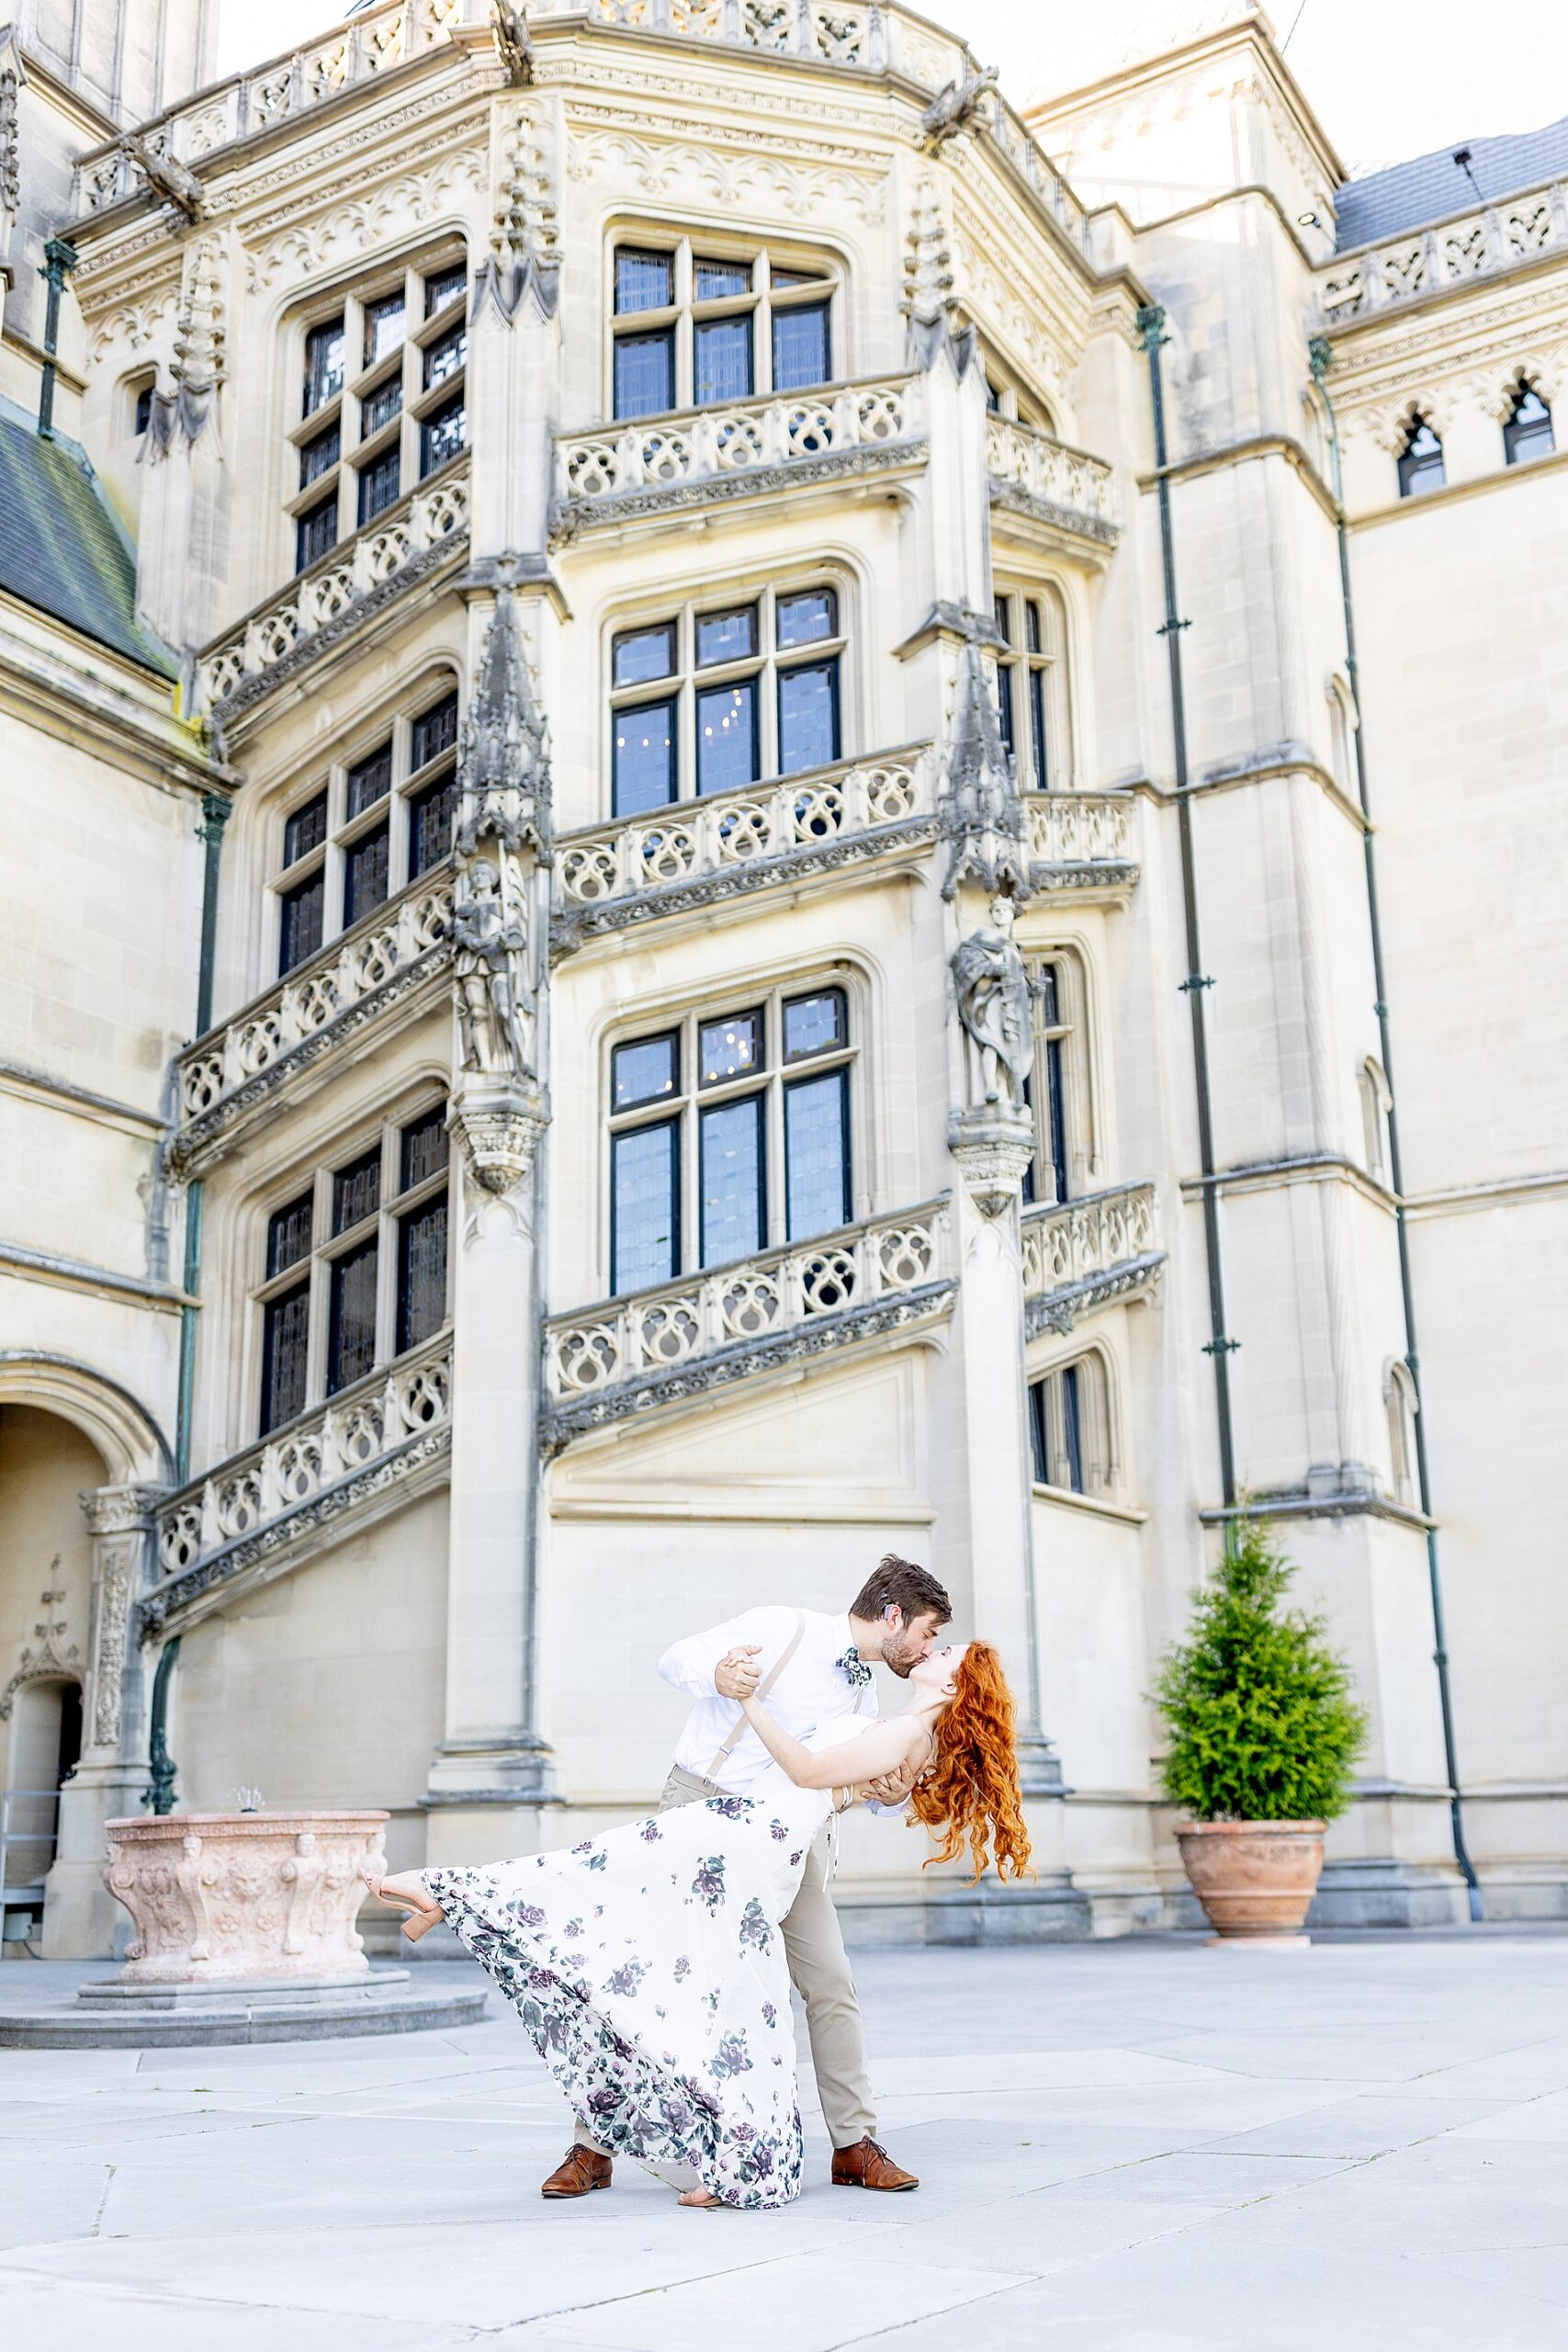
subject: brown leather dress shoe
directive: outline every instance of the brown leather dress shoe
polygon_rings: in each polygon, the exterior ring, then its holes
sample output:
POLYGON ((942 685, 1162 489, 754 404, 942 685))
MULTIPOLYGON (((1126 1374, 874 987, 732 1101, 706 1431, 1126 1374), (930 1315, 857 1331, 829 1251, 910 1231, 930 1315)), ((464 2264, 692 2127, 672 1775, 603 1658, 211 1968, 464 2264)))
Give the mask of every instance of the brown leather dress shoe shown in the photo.
POLYGON ((881 2144, 868 2136, 846 2148, 833 2152, 831 2173, 832 2183, 884 2191, 910 2191, 919 2186, 919 2177, 894 2164, 881 2144))
POLYGON ((542 2185, 541 2195, 547 2199, 568 2199, 581 2197, 593 2190, 611 2187, 613 2169, 611 2157, 589 2147, 575 2143, 557 2169, 542 2185))

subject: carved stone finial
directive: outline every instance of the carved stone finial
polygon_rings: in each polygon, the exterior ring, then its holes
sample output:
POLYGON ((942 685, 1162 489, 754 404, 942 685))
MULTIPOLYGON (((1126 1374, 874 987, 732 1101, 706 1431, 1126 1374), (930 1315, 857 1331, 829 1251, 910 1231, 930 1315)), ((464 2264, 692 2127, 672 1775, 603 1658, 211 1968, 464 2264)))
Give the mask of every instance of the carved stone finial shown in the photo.
POLYGON ((13 26, 0 29, 0 287, 11 283, 10 250, 20 197, 18 94, 28 79, 13 26))
POLYGON ((491 251, 476 276, 472 311, 476 321, 489 304, 510 325, 528 300, 540 321, 554 317, 558 301, 559 274, 556 209, 550 169, 530 114, 525 108, 520 115, 508 153, 507 169, 490 236, 491 251))
POLYGON ((949 139, 969 129, 977 116, 983 101, 997 90, 999 69, 993 67, 979 71, 966 57, 963 75, 949 82, 926 108, 921 119, 921 144, 928 153, 936 152, 949 139))
POLYGON ((543 864, 550 862, 551 781, 547 724, 535 698, 530 671, 516 620, 513 589, 504 582, 498 587, 477 684, 459 738, 460 803, 456 845, 463 856, 472 855, 485 841, 496 842, 513 851, 531 844, 543 864))
POLYGON ((221 243, 215 234, 204 234, 191 249, 175 333, 172 390, 153 393, 146 454, 153 460, 168 454, 177 438, 188 446, 199 440, 213 418, 223 367, 225 294, 221 243))
POLYGON ((121 152, 139 167, 151 191, 164 199, 194 223, 202 220, 203 190, 201 180, 173 154, 154 148, 145 137, 129 133, 120 141, 121 152))
POLYGON ((44 1615, 35 1623, 34 1632, 39 1646, 23 1646, 16 1670, 0 1690, 0 1723, 9 1720, 17 1690, 30 1682, 62 1679, 81 1681, 79 1645, 64 1643, 68 1618, 62 1613, 56 1614, 66 1596, 61 1582, 62 1558, 57 1555, 51 1565, 48 1583, 39 1595, 44 1615))
POLYGON ((535 59, 533 43, 522 9, 508 5, 508 0, 492 0, 491 30, 496 52, 513 86, 526 86, 533 82, 535 59))
POLYGON ((948 353, 960 378, 964 374, 977 346, 974 326, 964 321, 956 291, 952 233, 936 180, 927 172, 917 186, 912 221, 906 241, 903 308, 909 320, 910 340, 915 364, 929 370, 942 353, 948 353))
POLYGON ((997 710, 980 655, 976 616, 966 616, 966 635, 961 657, 957 706, 940 811, 940 836, 949 844, 949 861, 942 895, 952 900, 961 881, 973 878, 992 893, 1007 888, 1021 903, 1033 893, 1023 805, 1017 780, 1016 759, 1010 758, 1003 744, 997 710))

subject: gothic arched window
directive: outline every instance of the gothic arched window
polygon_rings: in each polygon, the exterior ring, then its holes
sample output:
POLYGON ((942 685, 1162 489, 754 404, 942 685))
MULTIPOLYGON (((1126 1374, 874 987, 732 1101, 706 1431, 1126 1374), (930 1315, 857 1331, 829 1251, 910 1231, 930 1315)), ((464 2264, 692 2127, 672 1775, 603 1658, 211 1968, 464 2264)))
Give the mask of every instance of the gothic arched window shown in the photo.
POLYGON ((1067 784, 1072 767, 1066 610, 1060 592, 1052 582, 1042 582, 1028 590, 1002 590, 995 596, 994 616, 1003 641, 997 653, 998 716, 1005 749, 1017 759, 1019 784, 1023 790, 1044 790, 1067 784))
POLYGON ((1416 1463, 1415 1419, 1418 1406, 1415 1384, 1407 1365, 1402 1362, 1390 1362, 1385 1371, 1383 1393, 1387 1416, 1393 1498, 1402 1505, 1413 1507, 1416 1498, 1416 1463))
POLYGON ((1505 460, 1510 467, 1553 451, 1555 446, 1551 408, 1534 385, 1522 376, 1518 381, 1510 412, 1504 424, 1505 460))
POLYGON ((1034 1481, 1061 1492, 1104 1496, 1113 1488, 1116 1479, 1111 1422, 1110 1381, 1106 1361, 1098 1350, 1091 1350, 1030 1383, 1029 1413, 1034 1481))
POLYGON ((1430 422, 1418 413, 1412 416, 1397 463, 1400 498, 1417 498, 1443 486, 1446 480, 1443 448, 1439 438, 1430 422))

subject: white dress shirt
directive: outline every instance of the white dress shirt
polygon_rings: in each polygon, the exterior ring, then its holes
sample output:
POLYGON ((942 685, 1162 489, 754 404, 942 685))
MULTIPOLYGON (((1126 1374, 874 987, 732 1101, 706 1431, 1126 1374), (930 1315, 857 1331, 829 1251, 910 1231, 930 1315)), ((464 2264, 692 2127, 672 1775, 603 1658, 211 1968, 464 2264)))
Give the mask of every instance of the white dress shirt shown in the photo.
POLYGON ((803 1741, 828 1723, 859 1713, 870 1724, 879 1710, 868 1666, 863 1682, 844 1672, 839 1662, 855 1652, 848 1614, 831 1615, 784 1606, 761 1606, 672 1645, 659 1662, 660 1678, 688 1693, 695 1702, 675 1747, 674 1764, 701 1778, 714 1778, 728 1792, 743 1796, 772 1761, 749 1724, 714 1776, 713 1759, 740 1716, 737 1702, 717 1696, 714 1677, 718 1664, 732 1649, 757 1645, 756 1665, 764 1679, 792 1640, 797 1617, 804 1616, 803 1639, 763 1702, 784 1730, 803 1741))

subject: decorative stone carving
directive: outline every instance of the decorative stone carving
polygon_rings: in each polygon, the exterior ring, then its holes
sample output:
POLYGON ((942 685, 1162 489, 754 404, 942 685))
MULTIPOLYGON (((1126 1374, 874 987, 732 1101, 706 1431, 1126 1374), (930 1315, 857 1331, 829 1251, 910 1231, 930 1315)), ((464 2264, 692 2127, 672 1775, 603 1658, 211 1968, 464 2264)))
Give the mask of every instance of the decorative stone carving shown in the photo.
POLYGON ((908 318, 912 355, 918 367, 929 370, 946 351, 961 379, 974 357, 978 344, 973 324, 966 321, 956 291, 952 230, 936 180, 926 173, 917 186, 913 219, 906 243, 903 307, 908 318))
POLYGON ((532 40, 522 11, 509 5, 507 0, 492 0, 491 25, 492 38, 497 55, 514 86, 525 86, 534 80, 535 56, 532 40))
POLYGON ((536 1090, 525 1092, 507 1089, 492 1099, 470 1089, 455 1107, 450 1123, 458 1135, 470 1175, 482 1191, 492 1195, 505 1195, 525 1181, 531 1172, 539 1139, 548 1122, 542 1096, 536 1090))
POLYGON ((1022 1181, 1036 1148, 1032 1122, 1027 1110, 999 1103, 990 1112, 971 1111, 955 1114, 950 1123, 949 1144, 968 1193, 986 1219, 998 1218, 1021 1199, 1022 1181))
POLYGON ((203 191, 201 180, 171 153, 165 144, 156 148, 149 139, 130 133, 119 141, 120 150, 128 163, 135 163, 151 192, 172 206, 190 222, 198 222, 202 217, 203 191))
POLYGON ((952 138, 970 129, 982 116, 982 107, 987 115, 1000 104, 997 95, 999 68, 978 69, 966 60, 962 76, 949 82, 925 109, 921 121, 922 143, 928 152, 935 152, 952 138))
POLYGON ((22 1648, 17 1668, 0 1690, 0 1723, 9 1720, 17 1690, 32 1682, 63 1679, 79 1682, 81 1679, 80 1651, 77 1644, 65 1642, 69 1623, 62 1609, 67 1595, 60 1583, 61 1557, 57 1554, 51 1566, 49 1584, 39 1596, 44 1615, 34 1624, 35 1647, 30 1644, 22 1648))
POLYGON ((177 444, 195 445, 213 417, 221 374, 224 331, 224 277, 221 242, 215 234, 199 237, 191 252, 175 333, 172 391, 156 391, 152 400, 146 447, 147 460, 155 463, 177 444))
POLYGON ((968 1109, 1010 1105, 1027 1112, 1025 1085, 1033 1065, 1032 985, 1012 934, 1014 913, 1012 899, 1000 892, 991 902, 989 923, 961 941, 952 958, 957 1009, 965 1037, 968 1109))
POLYGON ((130 1913, 136 1928, 118 1983, 129 1987, 244 1983, 351 1981, 369 1972, 354 1922, 364 1895, 358 1871, 384 1869, 385 1811, 194 1814, 112 1819, 105 1825, 110 1851, 103 1884, 130 1913))
POLYGON ((528 299, 540 321, 553 317, 558 302, 559 260, 557 249, 556 210, 549 167, 539 141, 538 128, 528 110, 520 115, 509 150, 507 173, 490 238, 490 253, 477 274, 471 311, 476 321, 491 302, 506 323, 512 323, 528 299))
POLYGON ((9 255, 19 201, 19 157, 18 92, 28 80, 13 27, 8 26, 0 31, 0 286, 9 286, 14 275, 9 255))
POLYGON ((551 830, 551 776, 547 725, 536 701, 531 673, 517 626, 512 587, 504 583, 498 588, 476 689, 459 739, 460 802, 456 844, 460 856, 471 857, 482 842, 494 842, 513 853, 531 845, 542 863, 549 863, 551 830))
POLYGON ((1021 902, 1032 893, 1032 855, 1014 758, 1010 758, 1003 744, 997 710, 980 654, 977 616, 965 615, 966 636, 960 659, 957 707, 948 757, 947 777, 940 806, 940 831, 950 853, 942 895, 951 901, 962 881, 973 878, 990 893, 1010 891, 1021 902))
POLYGON ((146 1540, 162 1488, 131 1485, 87 1490, 79 1498, 94 1539, 94 1584, 90 1657, 88 1742, 93 1747, 118 1748, 121 1736, 125 1678, 130 1638, 130 1614, 141 1585, 146 1540))
POLYGON ((1044 1329, 1066 1335, 1082 1315, 1117 1297, 1152 1291, 1166 1260, 1159 1246, 1154 1186, 1145 1183, 1117 1188, 1065 1204, 1032 1206, 1024 1213, 1021 1227, 1021 1261, 1026 1336, 1032 1338, 1044 1329))
POLYGON ((477 859, 463 877, 451 922, 462 1069, 487 1077, 532 1077, 536 1067, 536 996, 526 975, 527 939, 522 920, 502 898, 502 875, 490 859, 477 859))

